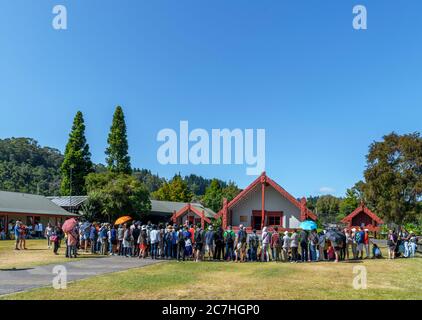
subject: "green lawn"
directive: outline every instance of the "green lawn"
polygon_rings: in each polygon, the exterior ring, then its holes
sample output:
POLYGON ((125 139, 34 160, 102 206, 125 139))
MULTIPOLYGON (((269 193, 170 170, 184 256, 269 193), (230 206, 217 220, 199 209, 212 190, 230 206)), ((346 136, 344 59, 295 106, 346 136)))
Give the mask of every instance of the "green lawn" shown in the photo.
POLYGON ((284 263, 224 263, 204 262, 200 263, 188 262, 169 262, 91 278, 71 283, 66 290, 55 290, 51 288, 43 288, 3 297, 5 299, 117 299, 264 299, 422 299, 422 257, 412 259, 380 260, 365 260, 361 262, 341 262, 337 264, 328 262, 298 264, 284 263), (365 266, 367 270, 367 290, 355 290, 352 285, 354 276, 353 266, 365 266))
MULTIPOLYGON (((8 240, 4 241, 0 241, 0 269, 24 268, 55 263, 59 263, 71 260, 64 258, 65 245, 63 243, 63 248, 59 248, 59 255, 54 255, 52 249, 47 249, 47 240, 27 240, 27 246, 28 250, 20 250, 18 251, 14 250, 15 242, 13 241, 8 240)), ((82 253, 77 259, 72 259, 72 261, 89 257, 100 257, 96 255, 86 254, 82 253)))

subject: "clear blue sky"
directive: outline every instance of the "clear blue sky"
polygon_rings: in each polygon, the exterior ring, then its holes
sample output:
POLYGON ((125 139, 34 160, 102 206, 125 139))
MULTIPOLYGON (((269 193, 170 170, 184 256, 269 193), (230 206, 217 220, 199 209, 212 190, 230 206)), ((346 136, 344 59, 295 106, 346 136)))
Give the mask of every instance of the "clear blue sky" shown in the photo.
POLYGON ((25 136, 35 138, 41 144, 64 150, 73 117, 77 110, 83 111, 87 127, 87 136, 94 162, 104 162, 104 149, 115 105, 122 105, 126 114, 132 166, 147 168, 169 178, 178 170, 183 174, 196 173, 204 176, 236 181, 243 188, 255 178, 245 175, 245 166, 164 166, 157 163, 156 152, 160 144, 156 140, 157 132, 164 128, 178 128, 179 120, 188 120, 191 128, 266 128, 266 172, 296 197, 319 194, 321 189, 340 195, 362 177, 368 145, 389 132, 407 133, 422 130, 422 1, 329 0, 313 1, 249 0, 92 0, 88 1, 72 0, 1 0, 0 7, 0 138, 25 136), (352 7, 357 4, 366 4, 368 11, 368 31, 355 31, 352 27, 352 7), (66 4, 68 12, 68 31, 57 31, 52 28, 52 7, 57 4, 66 4))

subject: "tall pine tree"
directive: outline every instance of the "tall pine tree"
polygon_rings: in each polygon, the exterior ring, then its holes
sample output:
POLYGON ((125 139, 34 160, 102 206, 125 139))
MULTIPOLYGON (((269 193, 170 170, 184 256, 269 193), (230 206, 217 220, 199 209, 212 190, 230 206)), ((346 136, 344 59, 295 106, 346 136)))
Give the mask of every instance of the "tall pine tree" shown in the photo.
POLYGON ((62 178, 61 181, 61 195, 86 195, 85 182, 85 178, 89 173, 93 171, 93 165, 91 161, 91 155, 89 150, 89 146, 86 141, 85 134, 85 126, 82 112, 78 111, 74 119, 73 124, 67 145, 65 150, 64 159, 60 169, 62 178))
POLYGON ((109 145, 105 152, 107 156, 106 160, 108 168, 111 172, 119 173, 130 174, 132 170, 131 169, 130 158, 128 154, 128 143, 127 138, 126 127, 123 110, 120 106, 117 106, 113 117, 113 121, 108 138, 108 143, 109 145))

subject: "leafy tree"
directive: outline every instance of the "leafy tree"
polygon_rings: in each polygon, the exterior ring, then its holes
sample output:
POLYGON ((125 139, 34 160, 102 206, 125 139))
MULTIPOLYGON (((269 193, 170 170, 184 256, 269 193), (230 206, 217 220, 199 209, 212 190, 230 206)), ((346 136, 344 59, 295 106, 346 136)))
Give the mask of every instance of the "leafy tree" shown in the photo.
POLYGON ((330 195, 323 195, 318 198, 316 205, 316 209, 315 211, 318 216, 318 219, 323 223, 332 223, 336 222, 338 213, 339 213, 340 199, 334 196, 330 195))
POLYGON ((383 141, 379 142, 375 142, 370 145, 367 157, 367 167, 364 173, 366 182, 363 189, 365 196, 372 204, 378 214, 388 222, 401 225, 406 222, 412 222, 419 218, 421 214, 422 182, 422 139, 418 133, 399 135, 394 132, 383 137, 383 141))
POLYGON ((86 195, 85 184, 85 178, 89 173, 93 171, 93 165, 90 159, 91 155, 89 150, 89 146, 86 141, 85 134, 85 126, 82 112, 78 111, 74 119, 73 124, 67 145, 65 150, 64 159, 60 169, 62 179, 61 182, 61 195, 86 195))
POLYGON ((226 201, 230 201, 232 200, 242 191, 233 181, 229 181, 229 182, 226 187, 223 187, 222 192, 222 196, 228 200, 226 201))
MULTIPOLYGON (((314 212, 316 211, 316 205, 319 198, 319 196, 309 196, 307 199, 307 203, 306 201, 307 207, 308 209, 314 212)), ((300 203, 300 199, 296 199, 299 201, 300 203)))
MULTIPOLYGON (((207 179, 201 176, 195 175, 196 174, 192 174, 188 176, 185 176, 183 180, 186 182, 189 188, 194 195, 200 196, 204 195, 207 187, 209 187, 213 179, 207 179)), ((221 187, 223 188, 227 186, 227 183, 223 181, 217 179, 219 182, 221 187)))
POLYGON ((339 215, 337 216, 337 220, 340 220, 339 221, 348 215, 352 212, 359 206, 360 202, 362 199, 357 187, 355 186, 351 188, 346 190, 346 197, 342 199, 339 208, 339 215))
POLYGON ((106 161, 109 170, 113 172, 121 173, 130 174, 132 170, 131 169, 130 158, 128 154, 128 149, 127 132, 125 120, 124 115, 122 108, 118 106, 115 111, 113 118, 112 124, 108 138, 108 143, 109 145, 105 152, 107 156, 106 161))
POLYGON ((186 182, 182 179, 180 175, 175 175, 170 182, 165 182, 157 191, 152 194, 156 200, 172 201, 179 202, 191 202, 193 195, 189 189, 186 182))
POLYGON ((87 176, 86 181, 86 187, 90 198, 92 198, 99 204, 102 216, 109 221, 114 221, 118 216, 129 215, 136 219, 140 219, 151 210, 151 203, 149 199, 149 193, 146 187, 131 175, 110 172, 104 173, 92 173, 87 176))
POLYGON ((206 188, 205 194, 202 200, 203 205, 211 209, 215 212, 219 211, 222 205, 223 198, 223 194, 222 189, 218 180, 217 179, 213 179, 209 187, 206 188))
POLYGON ((96 191, 91 191, 89 194, 88 199, 81 205, 81 209, 82 217, 87 221, 93 222, 96 221, 101 221, 103 220, 102 211, 103 210, 102 205, 101 193, 96 191))
POLYGON ((151 173, 151 171, 146 169, 136 169, 136 167, 133 171, 133 176, 135 177, 147 187, 150 192, 154 192, 158 190, 166 181, 165 179, 151 173))

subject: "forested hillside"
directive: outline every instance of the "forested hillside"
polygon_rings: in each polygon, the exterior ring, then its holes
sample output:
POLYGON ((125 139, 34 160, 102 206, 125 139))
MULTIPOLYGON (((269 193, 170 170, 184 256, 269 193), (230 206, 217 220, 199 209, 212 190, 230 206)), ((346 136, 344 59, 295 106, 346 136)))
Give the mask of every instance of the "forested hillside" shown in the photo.
POLYGON ((36 193, 46 195, 58 195, 60 187, 60 175, 59 170, 63 157, 59 150, 47 147, 41 147, 35 139, 27 138, 12 138, 10 139, 0 139, 0 190, 13 191, 29 193, 36 193))
MULTIPOLYGON (((36 140, 29 138, 9 138, 7 139, 0 139, 0 190, 7 191, 21 192, 46 195, 60 195, 60 184, 61 180, 60 171, 60 167, 64 158, 59 150, 47 147, 41 147, 36 140)), ((145 185, 150 192, 156 191, 162 186, 166 179, 146 169, 139 169, 135 168, 131 174, 145 185)), ((192 174, 183 178, 194 195, 201 196, 205 194, 205 190, 211 183, 212 179, 207 179, 203 177, 192 174)), ((104 164, 94 164, 94 170, 99 173, 108 171, 104 164)), ((225 187, 227 183, 220 180, 221 186, 225 187)))

